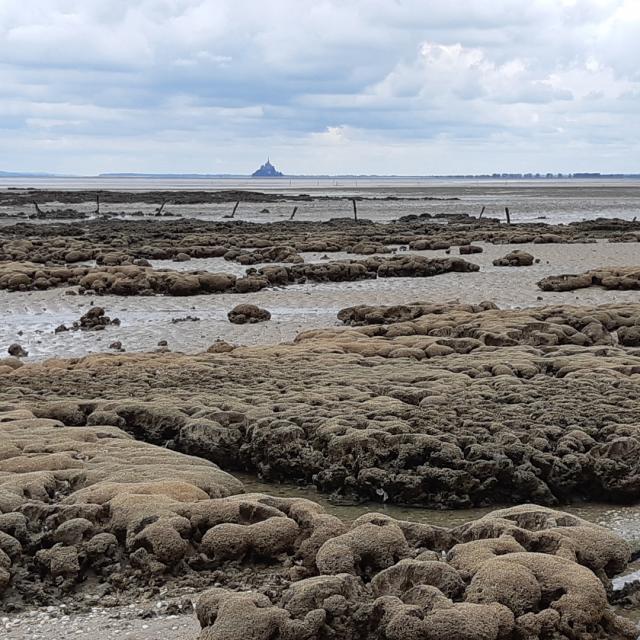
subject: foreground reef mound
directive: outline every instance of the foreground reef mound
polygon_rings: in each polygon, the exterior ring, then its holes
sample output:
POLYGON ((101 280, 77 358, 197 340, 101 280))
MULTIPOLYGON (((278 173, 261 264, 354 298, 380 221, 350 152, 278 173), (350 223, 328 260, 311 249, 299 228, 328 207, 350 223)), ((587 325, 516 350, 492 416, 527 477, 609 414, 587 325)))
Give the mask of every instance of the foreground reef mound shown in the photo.
POLYGON ((212 348, 211 353, 99 354, 71 360, 54 359, 26 366, 15 357, 0 361, 2 399, 21 402, 40 417, 80 426, 109 423, 142 440, 210 460, 226 469, 249 470, 270 481, 288 481, 311 485, 338 498, 356 501, 370 500, 450 508, 526 502, 554 505, 576 499, 630 502, 640 498, 640 351, 629 343, 640 322, 640 304, 587 307, 555 306, 523 310, 498 310, 492 305, 430 305, 418 303, 405 307, 352 309, 341 314, 357 323, 386 317, 389 323, 303 332, 292 343, 263 347, 212 348))
POLYGON ((235 592, 220 588, 209 589, 201 598, 196 611, 203 630, 199 640, 292 638, 299 639, 316 638, 406 640, 422 639, 489 640, 524 638, 592 639, 601 638, 635 638, 635 624, 613 614, 607 605, 606 590, 585 556, 577 551, 581 541, 589 544, 592 552, 601 551, 618 566, 623 566, 627 550, 611 533, 579 519, 531 505, 492 513, 481 520, 450 530, 393 519, 373 512, 356 520, 340 535, 333 535, 320 544, 309 545, 315 550, 309 557, 306 539, 294 554, 300 560, 297 568, 309 570, 309 558, 315 556, 312 576, 295 581, 279 593, 235 592))
MULTIPOLYGON (((571 515, 530 504, 501 510, 453 529, 394 519, 380 513, 367 514, 346 524, 310 500, 243 493, 241 484, 209 462, 135 440, 113 423, 113 414, 90 403, 54 403, 32 412, 20 405, 5 403, 0 410, 0 605, 6 611, 34 604, 69 602, 72 609, 83 607, 82 591, 125 600, 139 585, 159 585, 200 575, 221 585, 203 593, 196 608, 203 640, 344 638, 489 640, 524 638, 635 638, 634 624, 616 615, 607 601, 611 578, 626 567, 632 550, 615 533, 571 515), (89 413, 91 426, 80 426, 82 412, 89 413), (55 412, 61 420, 36 416, 55 412)), ((170 429, 172 414, 165 412, 157 429, 170 429)), ((141 424, 146 415, 137 408, 141 424)))

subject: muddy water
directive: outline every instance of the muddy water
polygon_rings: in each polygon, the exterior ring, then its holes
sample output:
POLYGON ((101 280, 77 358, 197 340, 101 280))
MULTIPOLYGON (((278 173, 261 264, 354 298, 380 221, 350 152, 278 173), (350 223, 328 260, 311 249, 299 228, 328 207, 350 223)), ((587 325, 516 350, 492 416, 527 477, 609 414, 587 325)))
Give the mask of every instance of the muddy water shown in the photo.
MULTIPOLYGON (((320 504, 329 512, 346 521, 352 521, 361 516, 372 511, 386 514, 396 519, 407 520, 451 528, 481 517, 501 507, 493 507, 451 510, 440 510, 380 503, 344 504, 337 504, 311 486, 304 487, 293 484, 277 484, 261 482, 255 475, 234 473, 243 483, 247 492, 257 492, 284 497, 296 497, 309 499, 320 504)), ((629 506, 618 506, 602 503, 578 503, 562 506, 563 510, 612 530, 629 542, 633 549, 640 549, 640 504, 629 506)))
MULTIPOLYGON (((345 521, 350 522, 367 513, 378 512, 400 520, 406 520, 444 527, 451 528, 479 518, 500 507, 494 507, 453 510, 441 510, 376 503, 350 504, 335 504, 313 487, 303 487, 291 484, 274 484, 262 482, 253 475, 233 473, 243 482, 246 492, 256 492, 285 497, 305 498, 321 504, 326 511, 345 521)), ((640 505, 618 506, 602 503, 577 503, 563 506, 562 510, 611 529, 627 541, 633 550, 640 550, 640 505)), ((630 563, 624 573, 612 580, 614 590, 621 589, 625 584, 640 581, 640 559, 630 563)), ((640 631, 640 608, 626 609, 620 608, 619 613, 637 622, 640 631)))

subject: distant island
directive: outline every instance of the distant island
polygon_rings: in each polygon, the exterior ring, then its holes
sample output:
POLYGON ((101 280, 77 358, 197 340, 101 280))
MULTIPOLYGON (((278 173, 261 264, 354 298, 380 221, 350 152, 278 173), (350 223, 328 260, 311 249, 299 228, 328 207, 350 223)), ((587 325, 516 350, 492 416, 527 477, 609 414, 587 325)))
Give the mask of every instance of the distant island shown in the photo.
POLYGON ((266 163, 264 164, 257 170, 252 174, 252 177, 282 177, 283 173, 279 172, 270 162, 270 159, 268 158, 266 163))
POLYGON ((0 171, 0 178, 17 178, 21 177, 23 178, 36 177, 40 178, 49 177, 61 177, 56 174, 40 172, 18 172, 4 171, 0 171))

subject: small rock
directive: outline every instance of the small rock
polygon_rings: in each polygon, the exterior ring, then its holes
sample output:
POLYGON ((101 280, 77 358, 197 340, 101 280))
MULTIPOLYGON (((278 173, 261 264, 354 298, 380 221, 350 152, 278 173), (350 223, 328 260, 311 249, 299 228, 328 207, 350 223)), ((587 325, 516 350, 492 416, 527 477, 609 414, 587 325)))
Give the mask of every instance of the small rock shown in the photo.
POLYGON ((479 246, 470 244, 468 245, 464 245, 460 246, 459 251, 460 255, 468 255, 478 253, 483 253, 483 248, 479 246))
POLYGON ((228 314, 229 321, 236 324, 255 323, 267 321, 271 319, 271 315, 269 311, 261 308, 255 305, 247 304, 240 304, 233 308, 228 314))
POLYGON ((534 256, 524 251, 518 250, 514 250, 503 257, 493 260, 493 265, 503 267, 512 267, 529 266, 534 263, 534 256))
POLYGON ((16 343, 9 346, 8 351, 9 355, 20 358, 20 357, 24 357, 28 356, 28 352, 20 345, 16 343))
POLYGON ((188 315, 183 317, 173 318, 171 319, 172 324, 176 324, 189 321, 194 322, 200 321, 200 317, 188 315))
POLYGON ((207 353, 226 353, 234 350, 235 346, 230 344, 225 341, 218 339, 207 349, 207 353))

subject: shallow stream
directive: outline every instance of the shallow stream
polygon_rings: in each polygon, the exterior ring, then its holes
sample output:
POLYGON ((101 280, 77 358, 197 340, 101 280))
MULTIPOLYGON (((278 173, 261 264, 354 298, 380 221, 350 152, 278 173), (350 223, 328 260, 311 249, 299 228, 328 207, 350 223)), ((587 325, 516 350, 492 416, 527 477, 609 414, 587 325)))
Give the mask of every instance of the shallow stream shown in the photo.
MULTIPOLYGON (((232 474, 242 481, 247 492, 258 492, 276 496, 305 498, 321 504, 328 512, 346 521, 352 521, 366 513, 373 512, 384 513, 396 519, 426 523, 438 526, 451 528, 479 518, 501 507, 499 506, 454 510, 433 509, 372 502, 357 504, 337 504, 311 486, 304 487, 293 484, 280 483, 276 484, 263 482, 253 475, 241 473, 232 474)), ((577 503, 558 507, 563 510, 612 530, 629 542, 633 549, 640 549, 640 505, 616 505, 597 503, 577 503)))

